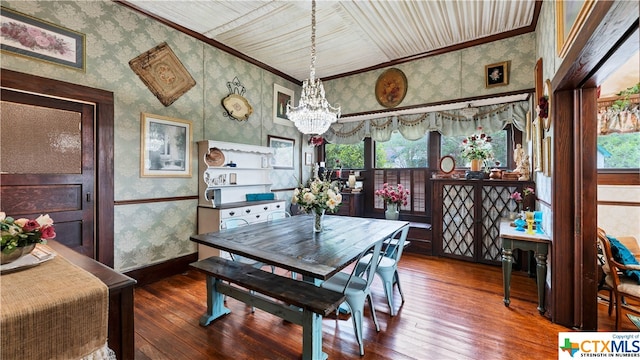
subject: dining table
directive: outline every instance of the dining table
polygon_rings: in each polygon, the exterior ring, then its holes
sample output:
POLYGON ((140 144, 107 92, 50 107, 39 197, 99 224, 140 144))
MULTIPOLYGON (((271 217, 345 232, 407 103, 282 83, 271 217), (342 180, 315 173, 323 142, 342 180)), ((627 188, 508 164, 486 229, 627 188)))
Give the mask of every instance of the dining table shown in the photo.
POLYGON ((323 281, 328 279, 348 266, 375 243, 388 238, 396 231, 410 224, 406 221, 330 215, 325 215, 322 232, 314 232, 313 227, 314 217, 310 215, 298 215, 230 229, 190 236, 191 241, 252 259, 270 265, 300 274, 305 281, 312 281, 318 285, 323 281))

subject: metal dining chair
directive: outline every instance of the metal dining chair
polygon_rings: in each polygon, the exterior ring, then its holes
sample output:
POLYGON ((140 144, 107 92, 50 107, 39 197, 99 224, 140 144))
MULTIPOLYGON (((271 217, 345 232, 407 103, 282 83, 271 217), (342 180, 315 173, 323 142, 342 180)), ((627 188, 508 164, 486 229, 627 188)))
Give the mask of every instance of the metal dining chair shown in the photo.
MULTIPOLYGON (((390 315, 395 317, 396 313, 393 299, 394 297, 393 288, 396 284, 402 300, 404 304, 404 296, 401 287, 398 274, 398 264, 402 255, 409 228, 408 225, 396 231, 390 238, 383 242, 382 254, 375 272, 382 280, 385 293, 390 310, 390 315)), ((367 254, 360 259, 355 268, 355 272, 359 276, 364 272, 372 254, 367 254)))
POLYGON ((380 257, 380 253, 382 245, 382 241, 378 241, 363 252, 361 254, 356 263, 369 254, 369 261, 363 272, 366 273, 365 279, 355 274, 355 266, 351 272, 352 273, 340 272, 322 283, 320 287, 343 293, 346 297, 346 301, 351 311, 353 325, 355 330, 355 334, 359 345, 360 355, 364 355, 364 350, 362 329, 364 306, 365 300, 368 300, 376 331, 380 331, 379 325, 377 320, 373 302, 371 296, 370 286, 374 276, 380 257))
POLYGON ((267 217, 267 221, 271 221, 275 220, 280 219, 291 217, 291 214, 288 212, 284 210, 279 210, 281 211, 277 211, 269 213, 267 217))

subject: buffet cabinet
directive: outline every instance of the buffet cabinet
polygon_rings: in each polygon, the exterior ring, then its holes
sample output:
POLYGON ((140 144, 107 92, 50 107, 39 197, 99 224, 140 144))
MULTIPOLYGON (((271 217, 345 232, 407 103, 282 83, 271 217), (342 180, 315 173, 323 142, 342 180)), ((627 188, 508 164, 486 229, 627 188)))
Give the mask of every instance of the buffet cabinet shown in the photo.
POLYGON ((535 188, 535 183, 528 181, 443 179, 432 179, 433 186, 432 223, 433 249, 434 255, 496 265, 500 263, 502 246, 499 234, 500 219, 508 216, 510 212, 516 211, 516 204, 511 198, 511 194, 515 191, 522 193, 523 188, 530 187, 535 188))
MULTIPOLYGON (((285 201, 276 199, 271 190, 271 182, 270 178, 272 171, 273 149, 267 147, 234 143, 209 140, 198 141, 198 149, 199 161, 198 172, 199 176, 198 229, 199 234, 218 231, 222 222, 231 218, 242 218, 250 224, 267 221, 271 213, 286 210, 285 201)), ((199 259, 203 259, 220 253, 216 249, 198 244, 199 259)))

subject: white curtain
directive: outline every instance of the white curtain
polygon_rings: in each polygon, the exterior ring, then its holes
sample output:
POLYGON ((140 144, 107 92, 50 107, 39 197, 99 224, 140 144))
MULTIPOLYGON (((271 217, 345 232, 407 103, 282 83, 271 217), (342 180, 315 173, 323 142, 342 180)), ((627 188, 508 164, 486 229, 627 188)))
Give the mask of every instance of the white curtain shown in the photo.
POLYGON ((373 140, 383 142, 389 140, 393 131, 397 130, 404 137, 409 140, 418 140, 430 131, 437 131, 446 136, 470 135, 477 132, 478 127, 482 127, 482 132, 490 134, 500 131, 510 124, 514 125, 519 130, 524 131, 526 126, 526 115, 529 110, 529 101, 520 101, 518 102, 478 107, 478 113, 470 119, 460 114, 460 110, 438 111, 409 115, 396 115, 372 119, 334 124, 323 136, 328 142, 336 144, 353 144, 362 141, 365 137, 369 137, 373 140))

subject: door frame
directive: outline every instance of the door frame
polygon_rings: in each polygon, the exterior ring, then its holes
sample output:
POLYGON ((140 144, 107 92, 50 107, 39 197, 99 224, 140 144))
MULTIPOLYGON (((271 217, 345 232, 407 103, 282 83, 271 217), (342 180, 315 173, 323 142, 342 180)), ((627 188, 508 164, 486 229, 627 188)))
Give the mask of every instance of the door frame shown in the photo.
POLYGON ((95 152, 95 228, 94 226, 96 260, 112 268, 114 264, 114 154, 113 146, 114 142, 114 97, 113 92, 103 90, 18 72, 2 68, 0 72, 0 86, 16 90, 42 95, 95 104, 95 125, 94 130, 95 152))
POLYGON ((597 86, 627 60, 625 56, 638 48, 638 8, 635 2, 608 2, 596 2, 584 25, 554 76, 552 81, 553 95, 553 166, 552 189, 553 237, 552 275, 552 321, 570 327, 585 330, 597 330, 597 299, 598 267, 596 259, 597 209, 597 169, 595 165, 597 116, 597 86))

